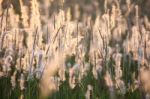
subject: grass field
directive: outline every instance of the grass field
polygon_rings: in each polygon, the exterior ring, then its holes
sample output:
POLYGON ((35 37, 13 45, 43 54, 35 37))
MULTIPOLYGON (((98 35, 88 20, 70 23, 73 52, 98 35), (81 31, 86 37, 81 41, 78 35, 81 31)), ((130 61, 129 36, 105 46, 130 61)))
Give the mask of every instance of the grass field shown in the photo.
POLYGON ((149 22, 150 15, 150 1, 148 0, 0 0, 0 99, 150 99, 150 20, 149 22))

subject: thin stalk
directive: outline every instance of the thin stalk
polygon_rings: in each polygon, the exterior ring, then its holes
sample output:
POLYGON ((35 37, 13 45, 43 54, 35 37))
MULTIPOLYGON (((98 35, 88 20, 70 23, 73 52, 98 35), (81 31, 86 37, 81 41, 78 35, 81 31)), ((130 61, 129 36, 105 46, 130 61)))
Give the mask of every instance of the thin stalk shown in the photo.
POLYGON ((36 32, 34 38, 33 46, 32 50, 32 54, 30 64, 29 70, 29 74, 28 79, 30 75, 31 77, 32 67, 34 57, 34 53, 36 42, 36 37, 38 33, 38 29, 37 27, 36 32))
POLYGON ((55 37, 54 35, 53 43, 54 43, 59 33, 59 32, 63 26, 61 26, 57 31, 55 37))

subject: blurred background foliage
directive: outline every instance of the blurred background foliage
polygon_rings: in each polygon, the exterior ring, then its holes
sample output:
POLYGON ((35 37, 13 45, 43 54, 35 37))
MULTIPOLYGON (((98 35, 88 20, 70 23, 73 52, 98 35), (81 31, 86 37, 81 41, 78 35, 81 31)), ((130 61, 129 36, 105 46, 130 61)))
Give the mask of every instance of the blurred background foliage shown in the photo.
MULTIPOLYGON (((64 2, 63 9, 71 8, 71 10, 72 14, 73 14, 75 6, 77 5, 79 6, 79 10, 80 10, 82 15, 84 13, 89 14, 95 16, 95 14, 103 13, 104 11, 104 1, 106 0, 65 0, 64 2)), ((147 15, 150 19, 150 0, 131 0, 131 2, 132 4, 139 5, 139 12, 143 14, 139 14, 142 16, 143 15, 147 15)), ((12 2, 10 3, 12 4, 14 8, 16 13, 20 14, 21 13, 20 9, 20 5, 19 0, 3 0, 2 5, 3 9, 6 9, 7 7, 8 2, 12 2)), ((51 2, 51 6, 50 6, 49 10, 52 14, 55 11, 59 11, 57 10, 63 7, 61 6, 60 2, 59 4, 60 0, 49 0, 54 2, 51 2)), ((125 6, 126 2, 126 0, 119 0, 121 5, 122 6, 120 6, 122 10, 126 10, 124 6, 125 6)), ((108 7, 112 8, 111 7, 111 6, 114 2, 115 5, 115 0, 109 0, 107 1, 108 3, 108 7)), ((30 6, 30 3, 28 3, 32 0, 24 0, 24 4, 30 6)), ((37 0, 42 4, 44 0, 37 0)))

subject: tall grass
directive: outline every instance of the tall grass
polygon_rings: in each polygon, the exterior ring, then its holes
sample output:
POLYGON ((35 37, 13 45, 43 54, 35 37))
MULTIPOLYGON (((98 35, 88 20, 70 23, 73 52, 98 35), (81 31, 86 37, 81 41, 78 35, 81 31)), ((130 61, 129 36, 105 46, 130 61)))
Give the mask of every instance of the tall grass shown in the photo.
POLYGON ((150 70, 149 66, 150 56, 149 45, 150 47, 150 28, 149 15, 146 9, 148 0, 144 0, 143 2, 132 0, 126 0, 124 1, 118 0, 43 0, 0 0, 0 99, 150 99, 150 86, 149 82, 150 70), (145 8, 141 7, 145 5, 145 8))

